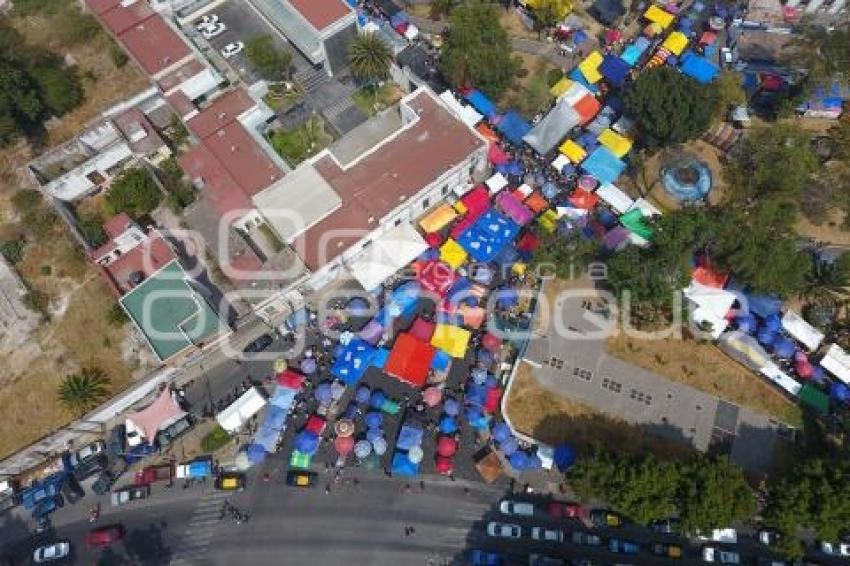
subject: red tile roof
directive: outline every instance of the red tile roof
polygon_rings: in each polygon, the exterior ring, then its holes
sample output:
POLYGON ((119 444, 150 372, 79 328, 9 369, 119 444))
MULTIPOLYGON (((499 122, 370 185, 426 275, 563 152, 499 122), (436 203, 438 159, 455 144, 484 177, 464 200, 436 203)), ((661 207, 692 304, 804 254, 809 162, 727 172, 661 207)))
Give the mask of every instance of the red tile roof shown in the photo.
POLYGON ((208 199, 222 217, 232 211, 248 210, 253 208, 252 203, 236 182, 232 179, 223 165, 209 149, 204 144, 200 144, 179 158, 179 164, 183 171, 195 181, 202 180, 201 196, 208 199))
POLYGON ((177 69, 169 73, 158 81, 158 86, 163 92, 167 92, 175 88, 190 78, 191 78, 203 71, 205 67, 198 59, 193 58, 177 69))
MULTIPOLYGON (((120 213, 108 219, 103 225, 104 231, 109 239, 113 240, 125 232, 127 229, 135 224, 131 217, 126 213, 120 213)), ((106 245, 113 245, 111 241, 106 245)))
POLYGON ((350 14, 353 10, 342 0, 288 0, 292 7, 302 15, 315 29, 320 31, 350 14))
POLYGON ((196 110, 196 108, 190 99, 181 91, 178 90, 165 97, 169 104, 181 118, 184 118, 192 112, 196 110))
POLYGON ((132 289, 130 278, 135 272, 140 272, 147 278, 173 260, 175 256, 170 247, 159 232, 154 231, 150 234, 148 239, 102 268, 113 293, 118 298, 132 289))
POLYGON ((86 0, 86 5, 89 10, 95 15, 99 15, 117 6, 121 3, 121 0, 86 0))
POLYGON ((316 169, 339 195, 343 202, 341 208, 309 229, 295 241, 296 250, 313 272, 338 256, 359 239, 375 228, 375 223, 451 168, 460 163, 476 150, 486 145, 463 124, 425 93, 421 93, 407 103, 419 116, 417 123, 406 129, 346 170, 342 170, 331 157, 326 156, 315 163, 316 169), (328 245, 320 242, 332 232, 337 234, 328 245), (341 236, 343 230, 354 231, 347 236, 341 236), (376 220, 371 224, 366 221, 371 216, 376 220))
POLYGON ((203 144, 216 156, 232 178, 249 197, 257 193, 279 179, 283 177, 283 173, 240 123, 234 121, 203 140, 203 144))
POLYGON ((238 88, 216 98, 196 116, 187 122, 187 126, 198 138, 203 139, 207 137, 236 120, 239 115, 255 106, 255 102, 244 89, 238 88))
POLYGON ((122 33, 119 38, 126 48, 148 74, 153 76, 189 56, 191 52, 185 41, 173 31, 159 15, 146 20, 122 33))
POLYGON ((115 117, 113 120, 115 124, 128 141, 129 145, 135 154, 149 155, 163 147, 165 143, 145 114, 138 108, 132 107, 115 117), (135 140, 130 137, 140 130, 145 134, 141 139, 135 140))
POLYGON ((137 2, 125 7, 120 4, 109 10, 100 13, 100 17, 106 27, 115 35, 119 36, 132 27, 139 24, 152 17, 156 13, 143 1, 137 2))

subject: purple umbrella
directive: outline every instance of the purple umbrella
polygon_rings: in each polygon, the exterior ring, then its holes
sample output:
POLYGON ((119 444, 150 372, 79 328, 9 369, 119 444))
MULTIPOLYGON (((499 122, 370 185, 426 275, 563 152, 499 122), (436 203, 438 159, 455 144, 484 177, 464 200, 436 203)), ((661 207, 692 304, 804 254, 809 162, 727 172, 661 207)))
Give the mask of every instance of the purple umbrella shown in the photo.
POLYGON ((329 403, 332 399, 332 389, 330 383, 322 383, 317 386, 314 394, 317 401, 321 404, 325 404, 329 403))
POLYGON ((317 367, 317 363, 315 358, 305 358, 300 365, 301 370, 304 374, 311 375, 316 371, 317 367))
POLYGON ((383 415, 379 412, 370 412, 366 414, 365 421, 368 428, 373 429, 380 428, 383 423, 383 415))
POLYGON ((451 416, 457 416, 459 413, 460 404, 456 399, 450 397, 445 399, 444 405, 444 409, 445 413, 451 416))
POLYGON ((356 401, 360 404, 364 404, 368 403, 370 399, 371 391, 369 387, 365 385, 361 385, 357 390, 355 396, 356 401))
POLYGON ((492 427, 491 435, 495 441, 499 443, 503 442, 511 436, 511 431, 509 426, 504 422, 498 422, 492 427))

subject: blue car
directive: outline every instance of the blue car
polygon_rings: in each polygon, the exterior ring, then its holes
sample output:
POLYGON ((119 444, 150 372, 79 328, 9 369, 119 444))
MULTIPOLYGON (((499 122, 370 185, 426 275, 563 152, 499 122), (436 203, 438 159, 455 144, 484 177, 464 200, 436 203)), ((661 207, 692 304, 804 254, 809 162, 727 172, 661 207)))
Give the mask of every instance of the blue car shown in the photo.
POLYGON ((64 505, 64 500, 62 496, 57 494, 40 500, 33 506, 32 514, 35 519, 39 519, 45 517, 57 509, 64 505))
POLYGON ((501 566, 507 563, 505 558, 502 554, 475 549, 471 553, 471 564, 474 566, 501 566))
POLYGON ((610 552, 622 554, 636 554, 641 550, 637 543, 630 541, 613 538, 609 540, 608 547, 610 552))

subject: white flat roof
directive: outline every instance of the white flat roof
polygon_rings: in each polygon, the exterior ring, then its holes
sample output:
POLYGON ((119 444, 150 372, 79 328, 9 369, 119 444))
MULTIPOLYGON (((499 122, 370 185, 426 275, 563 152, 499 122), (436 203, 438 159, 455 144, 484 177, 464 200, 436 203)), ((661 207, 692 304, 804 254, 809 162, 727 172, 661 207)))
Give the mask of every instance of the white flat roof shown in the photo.
POLYGON ((234 402, 217 415, 216 418, 221 427, 231 433, 237 432, 247 420, 251 418, 265 406, 267 402, 256 387, 252 387, 242 395, 234 402))
POLYGON ((625 213, 633 206, 635 201, 625 193, 614 185, 609 183, 608 185, 604 185, 597 189, 596 193, 601 199, 607 203, 617 212, 621 214, 625 213))
POLYGON ((824 334, 805 321, 803 318, 792 311, 787 310, 782 319, 782 327, 796 339, 805 345, 808 350, 812 351, 816 350, 824 339, 824 334))
POLYGON ((841 347, 836 344, 831 344, 820 362, 821 366, 843 382, 850 385, 850 356, 841 347))
POLYGON ((360 254, 348 263, 348 269, 360 283, 366 291, 371 291, 377 288, 388 278, 393 275, 412 261, 427 249, 428 245, 414 227, 408 222, 403 222, 374 239, 370 245, 360 254))

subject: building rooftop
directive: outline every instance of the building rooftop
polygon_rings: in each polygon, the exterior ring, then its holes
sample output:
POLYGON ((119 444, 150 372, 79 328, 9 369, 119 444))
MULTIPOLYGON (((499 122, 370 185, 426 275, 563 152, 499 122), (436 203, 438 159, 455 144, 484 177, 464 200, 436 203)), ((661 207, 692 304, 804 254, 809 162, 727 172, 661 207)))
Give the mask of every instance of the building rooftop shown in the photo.
POLYGON ((232 212, 247 211, 253 208, 249 198, 231 177, 222 164, 206 145, 201 144, 194 147, 179 158, 179 165, 201 191, 201 198, 208 199, 218 213, 220 217, 232 212))
POLYGON ((298 13, 300 13, 318 32, 348 16, 352 13, 352 9, 346 4, 344 0, 287 0, 298 13))
POLYGON ((176 260, 174 260, 144 281, 119 300, 130 317, 142 332, 156 355, 162 362, 193 346, 200 346, 216 338, 224 331, 225 327, 216 312, 196 289, 176 260))
POLYGON ((230 123, 235 122, 240 115, 254 107, 256 103, 244 89, 239 88, 230 91, 216 98, 196 116, 186 122, 189 129, 200 139, 205 139, 230 123))
POLYGON ((111 9, 98 13, 105 26, 114 34, 118 36, 134 26, 138 25, 156 14, 144 1, 138 1, 134 3, 126 6, 120 2, 111 9))
POLYGON ((335 258, 370 231, 390 212, 471 154, 486 144, 461 122, 454 117, 426 92, 422 91, 402 104, 406 105, 418 118, 380 144, 376 145, 344 170, 328 151, 314 163, 314 167, 342 199, 342 207, 298 237, 294 244, 309 268, 314 271, 335 258))
POLYGON ((163 147, 165 143, 143 112, 137 108, 133 107, 114 118, 113 121, 126 139, 130 147, 135 154, 146 156, 151 154, 163 147))
POLYGON ((241 123, 233 122, 206 138, 202 142, 219 160, 231 177, 247 196, 252 196, 283 177, 283 173, 265 152, 249 134, 241 123))
POLYGON ((180 85, 180 84, 201 72, 206 68, 197 58, 192 59, 166 75, 157 81, 159 87, 165 94, 180 85))
POLYGON ((191 52, 184 41, 159 15, 152 17, 122 33, 119 38, 126 48, 149 75, 154 76, 189 56, 191 52))
MULTIPOLYGON (((144 241, 101 268, 104 272, 113 293, 116 297, 120 297, 133 289, 139 281, 146 279, 176 259, 171 248, 158 231, 152 231, 144 241)), ((98 250, 98 253, 111 245, 107 244, 98 250)))
POLYGON ((180 117, 185 120, 187 116, 197 111, 197 109, 189 98, 180 90, 178 90, 166 96, 166 99, 169 104, 180 117))

